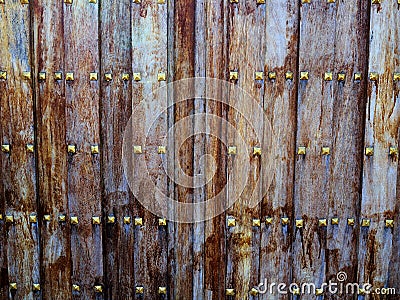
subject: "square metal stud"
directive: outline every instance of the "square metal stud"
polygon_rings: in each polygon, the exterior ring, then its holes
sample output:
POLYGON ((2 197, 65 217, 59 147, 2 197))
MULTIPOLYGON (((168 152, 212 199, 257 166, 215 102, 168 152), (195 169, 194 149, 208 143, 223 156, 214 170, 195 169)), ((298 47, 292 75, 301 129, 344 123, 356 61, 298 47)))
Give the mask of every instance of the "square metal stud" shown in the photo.
POLYGON ((121 77, 122 80, 125 81, 129 81, 130 79, 130 74, 128 73, 123 73, 121 77))
POLYGON ((231 71, 229 75, 229 79, 232 81, 237 81, 238 79, 238 72, 236 71, 231 71))
POLYGON ((266 217, 265 222, 266 225, 271 225, 273 220, 273 218, 271 217, 266 217))
POLYGON ((250 295, 255 296, 257 296, 259 292, 257 288, 255 287, 253 287, 250 291, 250 295))
POLYGON ((107 218, 107 223, 110 224, 114 224, 115 222, 115 216, 111 216, 110 214, 107 218))
POLYGON ((267 0, 256 0, 256 3, 259 4, 265 4, 266 2, 265 1, 267 0))
POLYGON ((294 78, 293 73, 294 72, 289 71, 288 70, 285 74, 285 79, 288 80, 293 80, 293 76, 294 78))
POLYGON ((369 79, 372 81, 377 81, 379 77, 378 73, 375 72, 371 72, 369 75, 369 79))
MULTIPOLYGON (((309 72, 305 71, 302 71, 300 74, 300 80, 308 80, 309 78, 309 72)), ((305 3, 310 3, 308 2, 302 2, 305 3)))
POLYGON ((26 80, 30 80, 31 78, 31 73, 30 71, 26 71, 22 73, 22 78, 26 80))
POLYGON ((276 72, 269 72, 268 74, 268 78, 271 80, 275 80, 276 78, 276 72))
POLYGON ((5 222, 8 223, 14 223, 14 217, 11 215, 6 215, 5 218, 5 222))
POLYGON ((158 221, 158 225, 161 226, 166 226, 167 225, 167 221, 166 218, 159 218, 158 221))
POLYGON ((293 288, 291 292, 292 292, 293 295, 300 295, 300 289, 298 288, 293 288))
POLYGON ((140 217, 136 217, 134 220, 134 225, 137 226, 142 226, 143 224, 143 219, 140 217))
POLYGON ((78 292, 80 291, 80 286, 76 284, 73 284, 72 289, 73 291, 78 292))
POLYGON ((0 212, 0 220, 3 220, 3 216, 0 212))
POLYGON ((366 147, 365 150, 365 155, 368 156, 373 156, 374 152, 374 151, 373 147, 366 147))
POLYGON ((45 81, 46 79, 46 73, 44 72, 39 72, 38 77, 39 81, 45 81))
POLYGON ((300 155, 305 155, 306 153, 306 147, 304 146, 299 146, 298 149, 297 154, 300 155))
POLYGON ((91 153, 94 154, 99 154, 99 146, 97 145, 92 145, 91 148, 91 153))
POLYGON ((158 154, 165 154, 166 152, 166 147, 164 146, 158 146, 158 154))
POLYGON ((165 81, 166 79, 166 73, 164 72, 159 72, 157 76, 158 81, 165 81))
POLYGON ((228 149, 228 153, 229 155, 233 155, 237 154, 237 150, 236 146, 229 146, 228 149))
POLYGON ((226 290, 226 296, 234 296, 235 294, 235 293, 234 289, 229 288, 227 289, 226 290))
POLYGON ((2 144, 1 147, 1 151, 5 153, 9 153, 10 151, 10 145, 8 144, 2 144))
POLYGON ((65 222, 66 220, 66 216, 64 215, 59 215, 58 219, 60 223, 61 222, 65 222))
POLYGON ((64 3, 68 4, 72 4, 73 2, 73 0, 64 0, 64 3))
POLYGON ((350 226, 354 226, 355 224, 355 219, 353 218, 348 218, 347 220, 347 224, 350 226))
POLYGON ((324 219, 319 219, 318 221, 318 225, 321 227, 326 227, 327 225, 327 219, 323 218, 324 219))
POLYGON ((12 282, 8 284, 10 285, 9 286, 10 290, 17 290, 17 283, 16 282, 12 282))
POLYGON ((133 148, 133 152, 136 154, 141 154, 142 152, 142 147, 138 145, 135 145, 133 148))
POLYGON ((93 3, 96 4, 97 2, 97 0, 89 0, 89 3, 93 3))
POLYGON ((36 283, 34 283, 33 286, 33 291, 40 291, 41 287, 40 289, 40 284, 36 283))
POLYGON ((127 216, 125 216, 123 220, 124 224, 130 224, 131 222, 131 217, 127 216))
POLYGON ((138 294, 143 294, 144 292, 144 287, 142 286, 137 286, 135 289, 135 293, 138 294))
POLYGON ((6 80, 7 78, 7 72, 5 71, 0 71, 0 79, 2 80, 6 80))
POLYGON ((263 72, 255 72, 255 80, 263 80, 264 74, 263 72))
POLYGON ((256 155, 261 155, 261 148, 259 147, 253 147, 253 154, 256 155))
POLYGON ((100 217, 96 216, 93 216, 92 219, 92 224, 95 225, 100 225, 101 221, 100 222, 100 217))
POLYGON ((372 4, 380 4, 381 2, 381 0, 372 0, 372 4))
POLYGON ((166 295, 167 291, 167 288, 165 287, 159 287, 158 289, 158 293, 161 294, 166 295))
POLYGON ((110 81, 112 80, 112 74, 110 73, 105 73, 104 77, 105 81, 109 82, 110 81))
POLYGON ((57 80, 62 80, 62 72, 55 72, 54 75, 54 79, 57 80))
POLYGON ((252 222, 252 226, 255 227, 260 227, 261 225, 261 220, 259 219, 253 219, 252 222))
POLYGON ((157 0, 157 3, 160 4, 165 4, 165 0, 157 0))
POLYGON ((370 219, 362 219, 361 226, 364 227, 369 227, 370 225, 370 221, 371 223, 370 219))
POLYGON ((230 3, 238 3, 238 0, 230 0, 230 3))
POLYGON ((49 222, 51 220, 51 216, 47 214, 45 216, 44 214, 43 220, 47 222, 49 222))
POLYGON ((289 218, 287 217, 282 217, 281 219, 282 225, 288 225, 289 223, 289 218))
POLYGON ((346 77, 345 73, 338 73, 337 76, 337 80, 340 81, 345 81, 345 75, 346 77))
POLYGON ((304 223, 303 219, 296 219, 295 222, 295 226, 298 228, 302 228, 304 224, 304 223))
POLYGON ((362 77, 361 73, 355 73, 354 76, 354 81, 361 81, 362 77))
POLYGON ((329 155, 330 153, 330 148, 328 147, 322 147, 321 154, 324 155, 329 155))
POLYGON ((394 81, 400 81, 400 73, 394 73, 393 78, 394 81))
POLYGON ((98 73, 96 72, 91 72, 89 75, 90 82, 91 81, 97 81, 98 79, 98 73))
POLYGON ((390 147, 389 150, 389 155, 392 156, 397 156, 398 154, 398 148, 394 147, 390 147))
POLYGON ((306 4, 312 3, 311 2, 311 0, 301 0, 301 3, 306 4))
POLYGON ((70 218, 70 223, 73 225, 77 225, 78 223, 78 217, 76 216, 74 216, 70 218))
POLYGON ((227 225, 228 227, 232 227, 236 226, 236 219, 232 217, 228 217, 227 220, 227 225))
POLYGON ((394 220, 392 219, 389 219, 385 220, 385 226, 389 228, 393 228, 394 226, 394 220))
POLYGON ((74 79, 74 73, 70 72, 68 74, 67 72, 65 77, 66 81, 73 81, 74 79))
POLYGON ((29 218, 29 222, 32 223, 37 223, 37 215, 30 215, 29 218))
POLYGON ((317 289, 319 288, 315 289, 315 294, 316 296, 320 296, 323 295, 324 290, 322 289, 324 288, 321 288, 317 289))
POLYGON ((324 76, 324 80, 327 81, 332 81, 333 76, 332 72, 325 72, 324 76))
POLYGON ((133 3, 137 3, 137 4, 141 3, 141 0, 133 0, 133 3))
POLYGON ((75 154, 76 152, 76 146, 71 144, 67 146, 67 152, 71 154, 75 154))
POLYGON ((335 3, 337 1, 335 0, 327 0, 327 3, 335 3))
POLYGON ((365 289, 359 288, 358 291, 358 295, 365 295, 365 289))
POLYGON ((141 73, 133 73, 133 77, 134 81, 141 81, 141 73))
POLYGON ((339 219, 335 217, 336 218, 332 218, 331 220, 331 224, 334 225, 338 225, 339 223, 339 219))
POLYGON ((102 293, 103 291, 103 287, 100 285, 96 285, 95 284, 94 289, 96 293, 102 293))

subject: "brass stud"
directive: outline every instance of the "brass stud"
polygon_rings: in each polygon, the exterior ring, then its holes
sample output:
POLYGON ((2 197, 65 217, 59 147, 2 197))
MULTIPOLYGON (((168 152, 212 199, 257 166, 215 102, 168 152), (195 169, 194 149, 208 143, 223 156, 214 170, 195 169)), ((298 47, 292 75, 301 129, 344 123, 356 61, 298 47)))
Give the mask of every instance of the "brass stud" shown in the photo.
POLYGON ((62 72, 55 72, 54 75, 54 79, 57 80, 62 80, 62 72))
POLYGON ((80 286, 76 284, 73 284, 72 289, 73 291, 78 292, 80 291, 80 286))
POLYGON ((39 72, 38 77, 39 80, 41 81, 45 81, 46 79, 46 73, 44 72, 39 72))
POLYGON ((338 73, 337 76, 337 80, 340 81, 344 81, 345 79, 345 73, 338 73))
POLYGON ((350 226, 354 226, 355 225, 355 221, 354 218, 348 218, 347 220, 347 224, 350 226))
POLYGON ((238 72, 236 71, 231 71, 229 77, 230 80, 234 81, 238 80, 238 72))
POLYGON ((51 220, 51 216, 47 214, 48 215, 44 215, 43 220, 47 222, 49 222, 51 220))
POLYGON ((134 225, 137 226, 142 226, 143 224, 143 219, 140 217, 136 217, 134 220, 134 225))
POLYGON ((259 147, 254 147, 253 150, 253 154, 256 155, 261 155, 261 148, 259 147))
POLYGON ((34 145, 32 144, 27 144, 26 147, 27 152, 32 153, 34 152, 34 145))
POLYGON ((36 283, 34 283, 33 286, 33 291, 40 291, 41 287, 40 289, 40 284, 36 283))
POLYGON ((229 288, 227 289, 226 290, 226 295, 229 296, 234 296, 235 294, 235 293, 234 289, 230 288, 229 288))
POLYGON ((166 147, 164 146, 158 146, 158 154, 165 154, 166 152, 166 147))
POLYGON ((110 215, 107 217, 107 222, 108 224, 112 224, 115 223, 115 217, 110 215))
POLYGON ((0 220, 3 220, 3 216, 0 212, 0 220))
POLYGON ((125 216, 123 220, 124 224, 130 224, 131 222, 131 217, 127 216, 125 216))
POLYGON ((22 78, 26 80, 30 80, 31 78, 31 72, 27 71, 26 71, 22 73, 22 78))
POLYGON ((37 215, 30 215, 29 218, 29 222, 32 223, 37 223, 37 215))
POLYGON ((159 218, 158 221, 158 225, 161 226, 166 226, 167 225, 167 221, 166 218, 159 218))
POLYGON ((265 0, 256 0, 256 3, 259 4, 265 4, 266 3, 265 0))
POLYGON ((73 2, 73 0, 64 0, 64 3, 68 4, 72 4, 73 2))
POLYGON ((370 80, 373 81, 377 81, 379 77, 378 73, 374 72, 371 72, 369 75, 370 80))
POLYGON ((252 226, 255 227, 260 227, 261 225, 261 220, 259 219, 253 219, 252 222, 252 226))
POLYGON ((7 72, 5 71, 0 71, 0 79, 2 80, 6 80, 7 78, 7 72))
POLYGON ((355 73, 354 76, 354 81, 359 81, 363 78, 362 77, 361 73, 355 73))
POLYGON ((105 73, 104 77, 105 76, 104 78, 106 79, 104 80, 108 82, 112 80, 112 74, 110 73, 105 73))
POLYGON ((308 4, 311 3, 311 0, 302 0, 300 1, 304 4, 308 4))
POLYGON ((70 218, 70 223, 73 225, 77 225, 78 223, 78 217, 76 216, 74 216, 70 218))
POLYGON ((164 294, 164 296, 167 292, 167 288, 165 287, 159 287, 158 290, 159 295, 160 294, 164 294))
POLYGON ((327 0, 327 3, 335 3, 335 0, 327 0))
POLYGON ((97 2, 97 0, 89 0, 89 3, 93 3, 96 4, 97 2))
POLYGON ((339 223, 339 219, 335 217, 336 218, 332 218, 331 220, 331 224, 334 225, 338 225, 339 223))
POLYGON ((394 73, 393 78, 394 81, 400 81, 400 73, 394 73))
POLYGON ((257 288, 253 287, 250 291, 250 295, 255 296, 257 296, 259 292, 257 288))
POLYGON ((95 284, 94 289, 96 293, 102 293, 103 291, 103 287, 100 285, 96 285, 95 284))
MULTIPOLYGON (((300 80, 308 80, 309 78, 309 72, 305 71, 302 71, 300 74, 300 80)), ((308 2, 302 2, 305 3, 310 3, 308 2)), ((309 0, 305 0, 307 1, 309 0)))
POLYGON ((140 1, 142 0, 133 0, 133 3, 137 3, 137 4, 142 2, 140 1))
POLYGON ((318 221, 318 225, 321 227, 326 227, 327 225, 327 219, 323 218, 324 219, 319 219, 318 221))
POLYGON ((14 217, 11 215, 6 215, 5 220, 6 223, 14 223, 14 217))
POLYGON ((123 73, 122 76, 121 75, 123 81, 129 81, 130 77, 130 74, 128 73, 123 73))
POLYGON ((58 219, 60 223, 61 222, 65 222, 66 220, 66 216, 64 215, 60 215, 58 219))
POLYGON ((298 228, 302 228, 304 223, 303 219, 296 219, 295 222, 295 226, 298 228))
POLYGON ((142 147, 138 145, 137 145, 133 147, 133 152, 136 154, 141 154, 142 152, 142 147))
POLYGON ((99 146, 97 145, 92 145, 91 148, 91 153, 94 154, 99 154, 99 146))
POLYGON ((300 295, 300 289, 298 288, 293 288, 292 290, 292 294, 295 295, 300 295))
POLYGON ((273 218, 271 217, 266 217, 265 222, 266 225, 271 225, 273 220, 273 218))
POLYGON ((165 0, 157 0, 157 3, 160 4, 165 4, 165 0))
POLYGON ((98 79, 98 73, 96 72, 91 72, 89 75, 90 82, 91 81, 97 81, 98 79))
POLYGON ((372 4, 380 4, 381 2, 381 0, 372 0, 372 4))
POLYGON ((276 72, 269 72, 268 74, 268 78, 271 80, 275 80, 276 78, 276 72))
POLYGON ((321 153, 323 154, 321 155, 329 155, 330 153, 330 148, 328 147, 322 147, 321 153))
POLYGON ((137 286, 135 289, 135 293, 138 294, 143 294, 144 292, 144 287, 142 286, 137 286))
POLYGON ((263 76, 264 76, 263 72, 255 72, 255 80, 263 80, 263 76))
POLYGON ((358 290, 358 294, 361 295, 365 295, 365 289, 359 288, 358 290))
POLYGON ((289 71, 288 70, 285 74, 285 79, 288 80, 293 80, 293 72, 289 71))
POLYGON ((297 154, 300 155, 305 155, 306 153, 306 147, 304 146, 299 146, 298 149, 297 154))
POLYGON ((237 150, 236 146, 229 146, 228 149, 228 154, 233 155, 237 154, 237 150))
POLYGON ((231 3, 238 3, 238 0, 230 0, 231 3))
POLYGON ((362 219, 361 226, 364 227, 369 227, 370 225, 370 219, 362 219))
POLYGON ((93 216, 92 219, 92 224, 95 225, 100 225, 101 221, 100 222, 100 217, 96 216, 93 216))
POLYGON ((324 76, 324 80, 327 81, 332 81, 333 76, 332 72, 325 72, 324 76))
POLYGON ((158 81, 165 81, 166 79, 166 73, 164 72, 159 72, 157 76, 158 81))
POLYGON ((365 150, 365 155, 368 156, 373 156, 374 152, 374 151, 373 147, 366 147, 365 150))
POLYGON ((287 217, 283 217, 281 218, 282 224, 283 225, 288 225, 289 223, 289 218, 287 217))
POLYGON ((13 283, 9 283, 10 290, 17 290, 17 283, 15 282, 11 282, 13 283))
POLYGON ((232 227, 236 226, 236 222, 235 218, 231 217, 228 217, 227 221, 227 225, 228 227, 232 227))
POLYGON ((66 77, 65 75, 66 81, 73 81, 74 79, 74 73, 70 72, 71 73, 66 73, 66 77))
POLYGON ((71 154, 75 154, 76 152, 76 147, 75 145, 71 145, 71 144, 67 146, 67 152, 71 154))
POLYGON ((133 73, 133 77, 134 81, 141 81, 141 73, 133 73))
POLYGON ((8 144, 2 144, 1 149, 1 151, 5 153, 9 153, 10 151, 10 145, 8 144))
POLYGON ((394 226, 394 220, 392 219, 389 219, 385 220, 385 226, 389 228, 393 228, 394 226))
POLYGON ((323 295, 324 290, 323 289, 323 288, 318 289, 318 287, 315 291, 316 296, 320 296, 323 295))
POLYGON ((398 154, 398 148, 394 147, 390 147, 389 150, 389 155, 392 156, 397 156, 398 154))

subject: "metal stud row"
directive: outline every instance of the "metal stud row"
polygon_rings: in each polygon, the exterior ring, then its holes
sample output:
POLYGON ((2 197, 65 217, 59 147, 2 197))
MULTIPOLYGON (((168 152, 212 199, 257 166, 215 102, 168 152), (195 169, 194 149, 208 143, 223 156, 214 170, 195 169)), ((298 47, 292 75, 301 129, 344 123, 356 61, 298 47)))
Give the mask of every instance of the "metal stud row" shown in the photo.
MULTIPOLYGON (((398 148, 396 147, 392 147, 392 145, 389 149, 388 154, 393 157, 398 156, 398 148)), ((304 146, 299 146, 297 150, 297 154, 300 155, 306 155, 307 148, 304 146)), ((366 147, 365 150, 365 155, 368 156, 373 156, 374 154, 374 148, 372 147, 366 147)), ((321 150, 321 154, 324 155, 329 155, 330 153, 330 148, 328 147, 322 147, 321 150)))

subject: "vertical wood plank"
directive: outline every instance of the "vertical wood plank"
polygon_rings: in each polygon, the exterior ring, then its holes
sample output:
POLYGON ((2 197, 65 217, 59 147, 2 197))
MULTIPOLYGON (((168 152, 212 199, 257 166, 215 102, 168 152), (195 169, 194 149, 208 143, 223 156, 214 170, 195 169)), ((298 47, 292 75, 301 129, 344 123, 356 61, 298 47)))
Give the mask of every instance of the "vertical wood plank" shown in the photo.
POLYGON ((64 3, 65 71, 74 73, 74 80, 66 82, 65 92, 66 104, 66 144, 76 146, 76 154, 69 153, 67 166, 68 170, 68 194, 69 218, 66 222, 71 222, 73 216, 78 218, 78 224, 71 224, 71 248, 72 270, 72 283, 80 286, 80 291, 74 294, 74 299, 103 299, 102 293, 95 293, 94 286, 103 284, 102 237, 101 225, 92 225, 92 216, 101 217, 100 164, 99 154, 91 154, 91 146, 98 145, 100 141, 99 132, 99 85, 97 80, 90 80, 90 73, 97 73, 99 69, 98 30, 98 5, 84 0, 76 0, 71 4, 64 3))
POLYGON ((3 249, 7 258, 8 276, 4 279, 8 293, 4 292, 4 299, 10 298, 33 299, 40 299, 40 294, 32 291, 33 283, 40 283, 39 264, 39 241, 38 222, 31 223, 29 218, 31 214, 37 215, 35 157, 34 153, 28 153, 26 144, 34 144, 34 128, 32 76, 30 35, 31 31, 30 24, 30 11, 28 5, 23 5, 18 1, 8 1, 0 7, 0 69, 7 72, 7 79, 1 82, 1 94, 0 105, 2 128, 1 143, 9 145, 10 149, 8 153, 2 152, 2 172, 3 188, 1 192, 1 197, 5 202, 4 214, 13 218, 13 222, 4 224, 7 243, 3 249), (17 283, 17 291, 8 290, 8 282, 17 283), (23 77, 23 72, 30 72, 28 77, 23 77))
POLYGON ((132 111, 132 80, 122 81, 122 73, 128 73, 132 77, 132 49, 131 26, 131 2, 127 1, 105 1, 100 3, 100 61, 101 69, 100 73, 101 83, 100 117, 101 121, 101 172, 103 176, 103 217, 106 224, 108 216, 115 216, 115 223, 107 223, 104 227, 103 243, 106 293, 105 298, 111 299, 118 298, 121 294, 124 299, 134 299, 134 277, 133 254, 134 242, 131 227, 124 226, 123 221, 124 216, 133 216, 133 198, 124 175, 121 162, 122 156, 122 140, 124 131, 132 111), (105 77, 106 72, 112 74, 112 81, 106 81, 105 77))
MULTIPOLYGON (((398 154, 390 156, 390 147, 397 147, 399 142, 399 126, 400 122, 399 103, 399 81, 394 81, 393 74, 399 70, 399 57, 398 49, 400 38, 400 32, 398 28, 400 24, 400 19, 398 3, 389 1, 378 4, 371 4, 370 17, 369 50, 368 72, 376 72, 379 76, 376 81, 369 80, 367 90, 367 98, 364 137, 364 147, 373 147, 373 156, 364 155, 363 166, 362 200, 360 215, 360 220, 370 220, 370 226, 361 226, 359 231, 358 272, 359 283, 369 283, 376 288, 388 286, 388 276, 390 272, 390 258, 393 253, 394 243, 399 244, 393 228, 385 226, 385 220, 390 219, 397 220, 395 214, 396 202, 398 202, 397 186, 398 154)), ((378 295, 372 295, 371 299, 379 299, 378 295)))

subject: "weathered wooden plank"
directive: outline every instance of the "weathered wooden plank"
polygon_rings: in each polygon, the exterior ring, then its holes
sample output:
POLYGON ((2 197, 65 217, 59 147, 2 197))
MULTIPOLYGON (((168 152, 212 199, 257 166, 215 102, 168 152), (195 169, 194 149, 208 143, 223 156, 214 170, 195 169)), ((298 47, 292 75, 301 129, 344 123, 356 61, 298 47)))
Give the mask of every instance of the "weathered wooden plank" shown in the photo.
MULTIPOLYGON (((163 111, 161 115, 157 115, 160 106, 165 108, 167 104, 166 84, 164 80, 158 80, 158 74, 167 72, 167 56, 165 50, 167 46, 167 3, 144 2, 133 5, 132 14, 132 46, 133 52, 132 69, 134 73, 139 73, 141 78, 133 83, 133 101, 134 113, 132 145, 141 145, 143 154, 133 154, 133 164, 134 180, 139 181, 136 195, 139 199, 135 201, 134 214, 143 219, 144 225, 135 227, 135 248, 134 252, 135 260, 134 268, 135 276, 134 286, 144 286, 144 299, 160 299, 158 287, 167 287, 167 271, 166 267, 167 239, 165 226, 159 226, 158 217, 151 211, 141 205, 141 201, 155 205, 158 201, 156 189, 167 195, 167 177, 163 168, 166 156, 158 154, 158 146, 165 146, 165 137, 167 133, 167 111, 163 111), (153 185, 139 183, 143 173, 151 176, 153 185), (137 167, 145 159, 146 170, 137 167), (152 128, 148 132, 146 128, 152 128)), ((159 215, 160 219, 166 215, 159 215)))
MULTIPOLYGON (((268 48, 265 54, 265 72, 264 107, 274 135, 273 142, 267 150, 274 159, 274 167, 264 174, 263 181, 263 189, 266 193, 262 205, 262 219, 264 223, 262 229, 260 260, 260 283, 264 284, 266 279, 271 283, 291 283, 291 268, 292 259, 291 252, 293 228, 292 223, 282 227, 280 219, 286 217, 293 221, 293 198, 296 116, 296 106, 298 75, 297 71, 299 2, 288 2, 273 0, 266 5, 265 42, 268 48), (268 80, 268 72, 276 72, 276 80, 268 80), (290 72, 294 75, 292 79, 286 79, 286 72, 290 72), (267 224, 264 220, 272 218, 272 224, 267 224), (270 177, 270 186, 265 185, 270 177)), ((283 299, 287 296, 276 293, 271 294, 267 293, 260 294, 259 299, 283 299)), ((264 291, 268 287, 260 285, 260 291, 264 291)))
MULTIPOLYGON (((2 174, 3 186, 1 197, 5 202, 4 214, 13 218, 12 222, 7 223, 5 228, 7 243, 3 250, 7 256, 8 276, 3 280, 17 284, 17 291, 9 289, 8 298, 13 299, 40 299, 40 293, 33 292, 33 283, 40 283, 39 264, 39 235, 37 222, 30 223, 30 214, 37 214, 35 159, 34 153, 27 152, 27 144, 34 144, 34 123, 31 54, 31 46, 30 41, 31 35, 29 6, 21 5, 20 1, 14 0, 1 5, 0 12, 0 69, 7 72, 7 79, 2 81, 0 106, 2 127, 1 143, 9 145, 9 152, 2 152, 2 174), (27 72, 24 77, 23 72, 27 72)), ((8 299, 6 294, 3 299, 8 299)))
POLYGON ((134 299, 134 276, 133 257, 134 237, 132 227, 124 225, 123 220, 124 216, 133 216, 133 197, 129 189, 127 181, 123 173, 123 168, 121 163, 123 134, 132 111, 132 80, 122 81, 122 74, 127 73, 132 77, 132 49, 131 26, 131 1, 106 1, 101 3, 100 10, 100 30, 101 100, 100 104, 101 132, 101 172, 103 176, 103 216, 107 222, 108 216, 115 216, 115 223, 106 223, 103 237, 106 298, 113 298, 134 299), (112 81, 105 80, 105 73, 112 74, 112 81))
POLYGON ((99 154, 92 154, 91 147, 100 143, 99 131, 99 85, 97 80, 90 79, 90 73, 97 73, 99 69, 98 28, 98 3, 90 3, 85 0, 76 0, 71 4, 64 3, 65 71, 74 73, 74 80, 66 82, 65 92, 66 106, 66 144, 76 146, 76 153, 69 153, 67 166, 68 170, 68 179, 67 183, 69 212, 69 218, 78 217, 78 224, 72 224, 72 219, 66 220, 71 223, 71 249, 72 271, 72 284, 80 285, 80 291, 72 294, 74 299, 103 299, 102 293, 96 293, 94 286, 103 284, 102 237, 102 225, 92 225, 92 216, 101 217, 100 163, 99 154))
POLYGON ((237 196, 237 201, 227 211, 227 218, 235 218, 236 226, 228 226, 226 241, 227 253, 227 268, 226 289, 233 288, 235 293, 234 299, 247 299, 251 297, 249 293, 250 289, 259 284, 259 263, 258 256, 260 248, 260 227, 253 225, 253 219, 260 219, 260 205, 252 207, 250 203, 252 198, 261 199, 261 184, 256 183, 261 180, 261 155, 253 155, 253 147, 260 147, 265 149, 264 140, 258 138, 263 131, 264 124, 262 103, 263 99, 263 86, 259 81, 255 81, 255 71, 263 71, 265 50, 265 5, 258 5, 255 1, 247 3, 240 2, 236 4, 230 4, 228 10, 229 22, 229 52, 228 61, 229 71, 238 71, 238 79, 229 95, 229 103, 228 120, 235 130, 228 130, 227 135, 228 146, 237 146, 237 154, 228 156, 228 206, 237 196), (238 193, 241 185, 243 185, 243 193, 238 193), (255 107, 253 102, 260 105, 255 107))
MULTIPOLYGON (((400 22, 400 17, 397 3, 389 1, 371 5, 370 19, 369 50, 368 73, 377 73, 377 80, 369 80, 367 91, 367 100, 365 121, 364 142, 364 147, 373 147, 373 156, 364 155, 363 168, 362 198, 360 216, 361 220, 370 220, 370 226, 361 226, 359 231, 358 272, 359 283, 367 282, 376 288, 388 286, 390 263, 390 258, 393 253, 393 244, 398 242, 391 227, 386 227, 385 220, 390 219, 395 219, 395 206, 398 201, 397 186, 398 154, 390 155, 390 147, 398 148, 400 116, 399 109, 398 81, 394 81, 394 73, 399 71, 399 55, 398 50, 400 39, 400 33, 398 29, 400 22)), ((379 299, 379 295, 372 295, 371 299, 379 299)))

